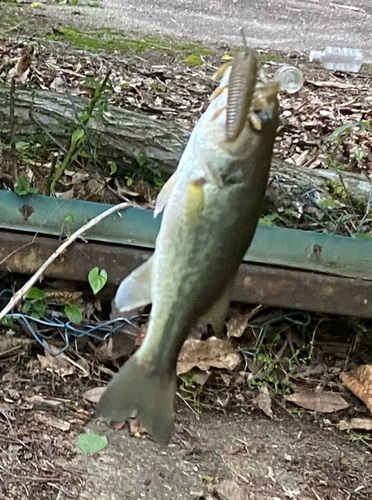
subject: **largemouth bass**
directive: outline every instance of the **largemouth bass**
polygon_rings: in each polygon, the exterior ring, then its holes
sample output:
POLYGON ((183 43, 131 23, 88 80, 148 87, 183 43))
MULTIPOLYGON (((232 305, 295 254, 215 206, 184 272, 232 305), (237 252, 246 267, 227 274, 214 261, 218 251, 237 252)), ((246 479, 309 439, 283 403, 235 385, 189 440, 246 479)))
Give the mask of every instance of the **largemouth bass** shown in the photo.
POLYGON ((222 81, 208 108, 195 127, 176 172, 159 196, 157 212, 164 210, 163 217, 153 256, 123 281, 116 294, 116 306, 122 311, 153 303, 147 334, 142 345, 114 377, 99 401, 96 412, 104 420, 121 422, 131 417, 137 416, 142 424, 159 442, 167 443, 172 435, 174 402, 176 387, 176 366, 179 352, 193 325, 201 320, 211 322, 218 330, 224 322, 235 277, 243 257, 253 237, 260 213, 268 178, 272 154, 279 118, 277 96, 279 88, 276 83, 257 86, 257 57, 250 52, 235 58, 223 76, 222 81))

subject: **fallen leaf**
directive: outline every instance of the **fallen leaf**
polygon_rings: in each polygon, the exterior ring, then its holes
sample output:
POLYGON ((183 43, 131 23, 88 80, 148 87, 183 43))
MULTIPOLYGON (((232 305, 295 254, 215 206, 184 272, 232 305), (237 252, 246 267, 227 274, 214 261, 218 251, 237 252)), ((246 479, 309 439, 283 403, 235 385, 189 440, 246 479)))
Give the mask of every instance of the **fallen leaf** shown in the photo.
POLYGON ((346 430, 353 430, 351 429, 364 430, 371 431, 372 429, 372 419, 364 418, 353 418, 348 421, 344 420, 340 421, 337 426, 341 431, 346 430))
POLYGON ((232 480, 223 480, 220 484, 215 487, 217 493, 221 500, 249 500, 250 497, 247 490, 243 488, 234 481, 232 480))
POLYGON ((341 380, 344 385, 356 396, 363 401, 372 414, 372 365, 361 365, 350 373, 342 372, 340 375, 341 380))
POLYGON ((139 419, 135 418, 133 419, 129 419, 129 429, 131 434, 135 437, 143 437, 148 434, 146 429, 145 428, 141 426, 139 419))
POLYGON ((96 453, 100 451, 106 447, 108 443, 106 436, 102 435, 92 434, 80 434, 77 439, 77 445, 80 450, 85 454, 91 454, 96 453))
POLYGON ((136 337, 134 342, 136 346, 140 346, 142 343, 146 335, 148 328, 149 323, 143 323, 139 328, 139 332, 136 337))
POLYGON ((227 334, 228 338, 234 337, 239 338, 242 336, 248 325, 249 317, 247 314, 243 315, 244 314, 236 314, 230 318, 226 325, 227 329, 227 334))
POLYGON ((186 373, 194 367, 198 367, 201 371, 206 371, 213 367, 223 369, 233 370, 238 366, 241 361, 241 356, 227 340, 211 337, 204 341, 192 339, 186 340, 181 350, 178 361, 177 368, 177 374, 186 373))
POLYGON ((261 386, 263 387, 260 387, 258 396, 253 401, 269 418, 273 418, 273 414, 271 406, 271 398, 269 394, 268 388, 265 386, 261 386))
POLYGON ((0 356, 3 357, 12 352, 14 352, 20 349, 30 347, 33 342, 31 339, 25 338, 26 339, 21 338, 13 337, 15 336, 5 334, 5 335, 2 334, 0 338, 0 356))
POLYGON ((290 395, 286 397, 286 400, 304 408, 322 413, 332 413, 346 408, 350 405, 341 396, 333 392, 317 391, 302 391, 290 395))
POLYGON ((65 359, 60 356, 55 357, 50 355, 46 350, 45 352, 45 356, 37 354, 37 357, 40 363, 42 369, 47 371, 51 371, 56 373, 63 377, 70 375, 74 373, 74 367, 65 359))
POLYGON ((83 398, 90 402, 94 403, 98 403, 102 395, 106 388, 107 387, 95 387, 97 388, 90 389, 83 393, 83 398))
POLYGON ((40 413, 35 413, 33 417, 35 421, 39 423, 44 425, 48 425, 51 427, 53 427, 65 432, 70 430, 70 423, 57 418, 52 416, 47 415, 40 413))
POLYGON ((100 345, 95 349, 94 354, 95 357, 99 362, 104 364, 113 360, 113 341, 112 337, 109 337, 108 341, 100 345))
POLYGON ((35 409, 40 409, 57 408, 61 403, 60 401, 44 399, 42 396, 36 395, 29 397, 24 398, 27 402, 32 404, 32 408, 35 409))

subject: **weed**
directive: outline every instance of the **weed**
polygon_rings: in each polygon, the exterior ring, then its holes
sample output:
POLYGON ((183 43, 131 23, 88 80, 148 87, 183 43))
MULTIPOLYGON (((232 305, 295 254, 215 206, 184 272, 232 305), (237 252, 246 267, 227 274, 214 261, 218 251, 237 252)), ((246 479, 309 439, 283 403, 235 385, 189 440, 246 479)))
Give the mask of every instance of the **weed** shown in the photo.
POLYGON ((56 166, 49 180, 48 194, 54 193, 56 184, 60 180, 69 164, 75 161, 79 156, 90 157, 90 153, 84 152, 84 147, 87 142, 86 127, 94 111, 97 107, 103 93, 107 89, 110 73, 109 71, 102 82, 95 90, 88 109, 79 115, 80 126, 76 128, 71 136, 69 147, 63 159, 56 166))

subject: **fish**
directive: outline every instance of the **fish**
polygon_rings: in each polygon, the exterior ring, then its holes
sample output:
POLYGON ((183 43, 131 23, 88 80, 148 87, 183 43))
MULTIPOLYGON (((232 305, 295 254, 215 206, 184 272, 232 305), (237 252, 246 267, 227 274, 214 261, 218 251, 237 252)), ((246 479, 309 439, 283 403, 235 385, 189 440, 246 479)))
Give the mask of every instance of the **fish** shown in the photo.
POLYGON ((115 305, 121 312, 152 304, 147 333, 141 346, 129 359, 109 383, 96 408, 96 416, 105 421, 120 423, 135 416, 151 436, 161 444, 168 444, 173 432, 174 405, 177 383, 176 366, 179 353, 192 327, 199 322, 210 322, 217 331, 224 324, 234 283, 241 261, 251 242, 260 216, 269 173, 274 143, 279 122, 278 83, 257 83, 258 57, 252 50, 235 56, 230 67, 224 69, 221 82, 208 107, 193 130, 176 171, 159 196, 156 212, 164 212, 153 255, 121 282, 116 294, 115 305))

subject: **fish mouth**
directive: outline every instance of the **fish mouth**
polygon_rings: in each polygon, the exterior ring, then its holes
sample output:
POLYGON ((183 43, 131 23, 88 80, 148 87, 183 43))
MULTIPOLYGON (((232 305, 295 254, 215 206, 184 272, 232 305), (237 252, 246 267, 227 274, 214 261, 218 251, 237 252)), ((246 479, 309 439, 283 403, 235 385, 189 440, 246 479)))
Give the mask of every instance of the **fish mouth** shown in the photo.
POLYGON ((248 122, 255 131, 259 132, 273 119, 277 105, 277 97, 279 90, 278 82, 268 83, 258 86, 256 81, 258 72, 258 62, 256 54, 252 51, 247 51, 242 55, 236 56, 233 62, 229 78, 226 113, 225 135, 227 142, 234 142, 240 135, 245 128, 248 122))
POLYGON ((258 132, 264 129, 265 125, 271 122, 276 114, 278 103, 279 84, 276 82, 271 82, 257 88, 253 96, 250 109, 248 115, 248 122, 254 130, 258 132))

